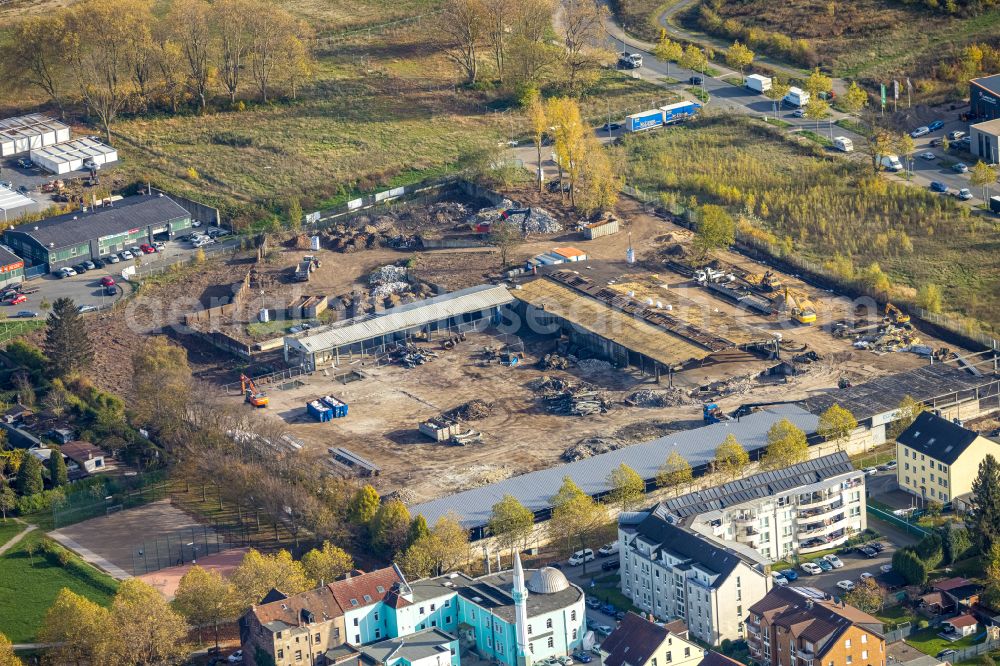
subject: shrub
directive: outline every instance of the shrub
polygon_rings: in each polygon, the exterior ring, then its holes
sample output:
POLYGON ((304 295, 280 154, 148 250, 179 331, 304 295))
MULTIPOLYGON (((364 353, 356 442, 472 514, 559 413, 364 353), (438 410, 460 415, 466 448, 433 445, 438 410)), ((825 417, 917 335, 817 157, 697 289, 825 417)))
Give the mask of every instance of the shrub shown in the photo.
POLYGON ((943 549, 941 536, 935 532, 931 532, 920 541, 916 547, 916 554, 922 560, 926 570, 932 570, 937 568, 941 563, 943 559, 943 549))
POLYGON ((956 528, 946 525, 942 530, 943 540, 943 547, 944 563, 951 564, 969 556, 972 548, 972 542, 968 530, 964 528, 956 528))
POLYGON ((914 549, 908 547, 898 550, 894 553, 892 563, 894 571, 898 573, 905 579, 908 584, 917 585, 925 583, 927 579, 927 568, 914 549))

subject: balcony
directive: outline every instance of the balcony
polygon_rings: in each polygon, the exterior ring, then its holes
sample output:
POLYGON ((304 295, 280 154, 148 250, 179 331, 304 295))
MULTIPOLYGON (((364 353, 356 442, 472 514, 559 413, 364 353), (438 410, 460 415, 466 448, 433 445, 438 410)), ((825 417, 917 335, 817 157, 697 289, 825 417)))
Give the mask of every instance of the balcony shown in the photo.
POLYGON ((756 528, 747 528, 736 531, 735 536, 735 540, 739 543, 747 544, 754 548, 759 543, 760 533, 756 528))
POLYGON ((752 624, 751 622, 747 621, 745 625, 750 635, 758 639, 760 635, 760 629, 759 625, 752 624))
POLYGON ((832 504, 818 506, 807 510, 799 510, 796 515, 796 521, 800 523, 808 520, 812 522, 823 519, 843 509, 844 505, 843 501, 837 501, 832 504))
POLYGON ((740 514, 733 518, 732 521, 735 527, 740 528, 756 526, 759 518, 753 514, 740 514))
POLYGON ((841 513, 833 518, 825 520, 818 524, 811 524, 807 526, 803 526, 798 532, 798 537, 800 540, 823 536, 830 534, 838 530, 844 529, 847 525, 847 518, 845 514, 841 513))
POLYGON ((829 535, 810 539, 801 543, 798 552, 801 554, 807 554, 827 549, 838 547, 847 541, 849 535, 847 529, 842 529, 829 535))
POLYGON ((822 506, 841 499, 842 494, 839 488, 835 490, 820 492, 815 492, 809 495, 800 495, 798 498, 798 507, 799 511, 810 508, 822 506))

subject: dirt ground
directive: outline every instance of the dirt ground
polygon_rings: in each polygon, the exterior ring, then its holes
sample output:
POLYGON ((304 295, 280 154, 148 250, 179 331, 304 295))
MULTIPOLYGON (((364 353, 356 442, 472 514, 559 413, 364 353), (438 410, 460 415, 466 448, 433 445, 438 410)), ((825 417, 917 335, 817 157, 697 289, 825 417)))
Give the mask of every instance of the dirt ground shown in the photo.
POLYGON ((229 577, 242 561, 249 548, 236 548, 203 557, 198 557, 196 563, 174 566, 139 576, 140 579, 156 588, 167 600, 172 600, 176 593, 181 578, 196 564, 206 570, 215 571, 225 578, 229 577))
POLYGON ((59 529, 58 532, 95 554, 131 574, 135 568, 141 572, 143 567, 142 562, 136 558, 148 558, 150 570, 159 550, 160 564, 168 564, 168 552, 172 560, 176 560, 180 554, 179 548, 183 548, 185 560, 190 559, 193 550, 183 544, 203 542, 206 537, 214 543, 214 531, 198 523, 167 500, 161 500, 147 505, 92 519, 59 529))

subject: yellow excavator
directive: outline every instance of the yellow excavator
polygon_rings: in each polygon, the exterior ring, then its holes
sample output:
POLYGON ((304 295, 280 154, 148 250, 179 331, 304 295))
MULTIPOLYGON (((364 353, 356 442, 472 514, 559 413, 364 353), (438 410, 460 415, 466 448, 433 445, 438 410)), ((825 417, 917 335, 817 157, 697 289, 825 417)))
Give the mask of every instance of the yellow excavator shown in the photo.
POLYGON ((885 309, 885 322, 897 325, 909 323, 910 321, 910 316, 902 311, 896 306, 887 301, 885 309))
POLYGON ((794 321, 800 324, 810 324, 815 323, 817 319, 816 308, 807 295, 799 292, 792 293, 786 286, 784 289, 784 306, 790 317, 794 321))

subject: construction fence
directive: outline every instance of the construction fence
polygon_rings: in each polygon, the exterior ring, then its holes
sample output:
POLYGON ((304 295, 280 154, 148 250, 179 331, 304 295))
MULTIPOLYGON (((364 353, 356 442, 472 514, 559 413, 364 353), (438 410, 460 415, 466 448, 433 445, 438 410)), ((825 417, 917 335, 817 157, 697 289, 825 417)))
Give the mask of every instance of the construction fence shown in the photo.
POLYGON ((929 534, 929 531, 917 525, 873 505, 868 503, 866 508, 869 515, 883 521, 916 537, 921 538, 929 534))
POLYGON ((137 576, 169 567, 193 563, 200 557, 218 553, 238 545, 246 545, 249 539, 242 531, 199 525, 177 531, 171 534, 143 540, 132 548, 131 574, 137 576))
MULTIPOLYGON (((770 263, 783 264, 802 274, 832 286, 849 295, 868 296, 877 299, 883 296, 855 284, 845 284, 841 278, 822 266, 793 255, 784 254, 777 248, 762 240, 737 231, 735 247, 753 257, 765 259, 770 263)), ((912 317, 960 339, 964 344, 1000 351, 1000 342, 985 333, 972 330, 969 325, 940 314, 932 313, 911 304, 909 310, 912 317)), ((669 200, 657 193, 649 193, 627 184, 622 187, 623 193, 645 204, 655 211, 669 216, 671 220, 693 230, 695 220, 691 210, 681 202, 669 200)))
POLYGON ((52 507, 53 527, 57 529, 93 518, 108 515, 116 511, 132 508, 166 498, 167 494, 167 485, 164 473, 152 473, 133 477, 103 478, 101 483, 80 486, 80 491, 68 493, 65 498, 54 503, 52 507))

